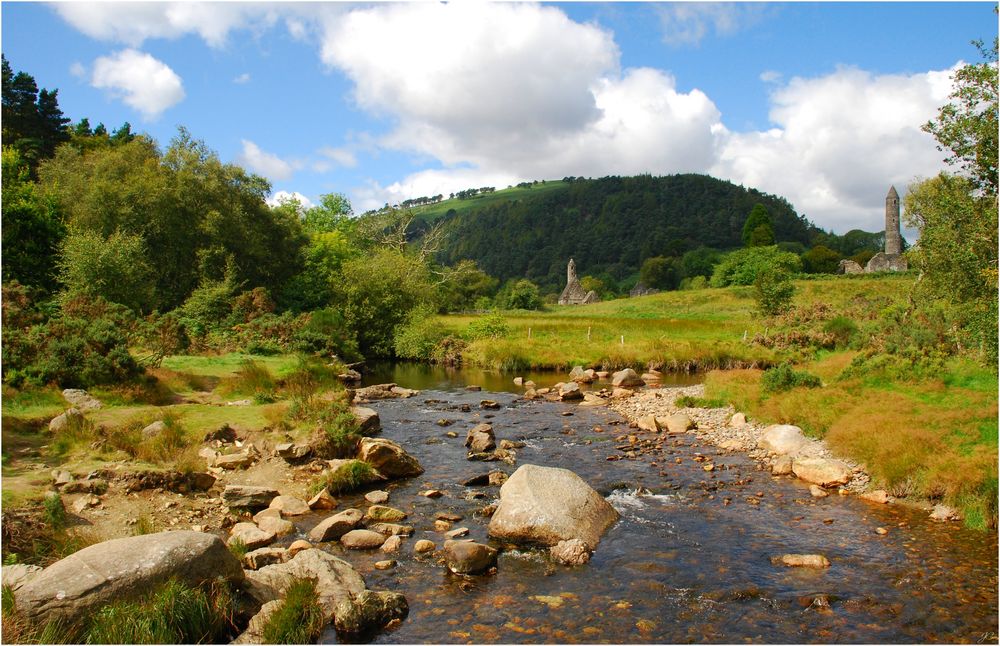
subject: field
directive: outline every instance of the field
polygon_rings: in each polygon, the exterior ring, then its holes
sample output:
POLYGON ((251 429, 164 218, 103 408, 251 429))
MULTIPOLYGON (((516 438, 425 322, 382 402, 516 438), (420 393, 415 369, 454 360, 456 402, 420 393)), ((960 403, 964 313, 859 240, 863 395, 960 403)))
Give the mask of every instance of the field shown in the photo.
POLYGON ((567 183, 560 180, 552 180, 534 185, 530 188, 521 188, 515 187, 503 189, 499 189, 493 193, 478 195, 469 199, 446 199, 436 204, 413 207, 411 210, 418 219, 432 221, 444 216, 448 211, 454 209, 456 213, 461 214, 497 203, 511 201, 528 196, 533 196, 558 189, 568 187, 567 183))

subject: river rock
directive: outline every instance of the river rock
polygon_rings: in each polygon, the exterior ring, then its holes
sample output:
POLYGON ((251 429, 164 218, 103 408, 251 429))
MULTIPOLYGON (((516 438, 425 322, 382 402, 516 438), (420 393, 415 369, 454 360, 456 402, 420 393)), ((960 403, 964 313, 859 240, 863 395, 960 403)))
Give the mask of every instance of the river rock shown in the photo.
POLYGON ((277 509, 282 517, 304 515, 311 511, 310 506, 304 501, 293 496, 283 495, 278 495, 269 503, 269 508, 277 509))
POLYGON ((368 386, 355 391, 355 398, 358 400, 367 400, 371 401, 384 399, 407 398, 415 396, 420 391, 402 388, 393 383, 368 386))
POLYGON ((329 509, 336 509, 337 505, 337 499, 332 496, 326 489, 322 489, 319 493, 308 500, 309 509, 316 511, 321 511, 329 509))
POLYGON ((662 373, 656 372, 647 372, 642 374, 640 378, 645 382, 650 383, 657 383, 661 381, 662 377, 662 373))
POLYGON ((279 457, 292 462, 306 458, 312 451, 312 447, 306 444, 300 444, 287 442, 275 445, 275 452, 279 457))
POLYGON ((71 424, 82 424, 85 420, 83 413, 76 408, 71 408, 52 419, 49 424, 49 430, 53 433, 60 433, 65 431, 69 428, 71 424))
POLYGON ((409 454, 397 443, 383 438, 363 438, 360 443, 358 457, 372 466, 380 473, 388 478, 402 478, 420 475, 425 472, 417 460, 409 454))
POLYGON ((639 418, 637 422, 639 429, 651 432, 659 432, 660 426, 657 419, 654 415, 650 414, 639 418))
POLYGON ((948 506, 941 504, 936 504, 932 510, 930 517, 933 520, 942 522, 960 519, 960 514, 954 509, 948 506))
POLYGON ((471 453, 482 453, 494 450, 496 447, 494 430, 490 424, 484 423, 477 425, 468 431, 465 442, 465 446, 469 448, 471 453))
POLYGON ((383 543, 380 547, 381 551, 388 553, 392 553, 398 551, 402 544, 402 538, 398 535, 391 535, 386 537, 383 543))
POLYGON ((241 560, 244 567, 248 569, 255 570, 271 565, 283 562, 289 558, 289 551, 283 548, 278 548, 264 547, 246 553, 241 560))
POLYGON ((373 549, 381 547, 387 539, 383 534, 366 529, 356 529, 348 532, 341 536, 340 541, 343 546, 348 549, 373 549))
POLYGON ((591 392, 584 392, 584 399, 580 405, 590 407, 599 407, 608 405, 608 401, 604 398, 591 392))
POLYGON ((562 540, 550 548, 550 556, 557 562, 566 565, 582 565, 588 562, 590 558, 590 552, 585 542, 579 539, 562 540))
POLYGON ((390 523, 403 520, 407 517, 407 514, 401 510, 392 507, 380 505, 372 505, 366 512, 364 517, 367 522, 388 522, 390 523))
POLYGON ((321 542, 337 540, 349 531, 354 530, 362 521, 365 515, 360 510, 351 508, 345 510, 322 521, 313 528, 309 533, 310 539, 317 542, 321 542))
POLYGON ((758 447, 766 451, 780 455, 795 455, 810 442, 799 427, 791 425, 771 425, 763 431, 758 442, 758 447))
POLYGON ((497 555, 497 550, 489 546, 469 541, 463 541, 447 540, 444 545, 444 552, 448 568, 456 574, 478 574, 496 565, 497 555))
POLYGON ((408 614, 408 605, 404 596, 398 593, 385 591, 379 592, 364 590, 351 602, 341 602, 334 610, 334 626, 339 633, 347 635, 356 635, 380 629, 393 621, 400 621, 406 618, 408 614))
POLYGON ((523 377, 515 377, 513 380, 514 385, 518 386, 522 386, 524 382, 524 381, 523 377))
MULTIPOLYGON (((245 545, 247 549, 252 550, 269 545, 275 541, 277 535, 273 532, 263 530, 254 523, 246 522, 241 522, 235 524, 230 531, 230 536, 226 544, 232 545, 238 541, 240 541, 245 545)), ((279 519, 267 518, 266 520, 277 520, 279 519)))
POLYGON ((243 485, 226 485, 221 496, 223 501, 230 507, 252 509, 259 509, 268 507, 270 503, 280 493, 276 490, 266 487, 243 485))
POLYGON ((696 427, 694 421, 687 415, 683 413, 676 413, 661 420, 658 420, 661 426, 666 427, 669 433, 674 434, 686 433, 687 431, 696 427))
POLYGON ((635 394, 631 389, 617 387, 612 390, 611 399, 616 400, 627 399, 631 397, 635 394))
POLYGON ((814 484, 809 486, 809 490, 812 497, 817 498, 823 498, 828 496, 829 494, 826 490, 819 486, 814 484))
POLYGON ((595 379, 595 373, 591 370, 586 370, 581 366, 576 366, 570 371, 569 378, 572 382, 581 383, 592 383, 595 379))
POLYGON ((745 414, 741 412, 736 412, 731 418, 729 422, 729 426, 734 427, 741 427, 747 425, 747 419, 745 414))
POLYGON ((89 615, 112 601, 131 600, 146 594, 152 589, 172 578, 192 586, 221 577, 237 584, 244 578, 244 572, 238 560, 218 537, 206 533, 190 531, 170 531, 107 541, 85 548, 49 566, 21 586, 16 596, 17 607, 30 619, 36 620, 39 626, 50 618, 72 621, 89 615))
POLYGON ((850 481, 853 473, 851 468, 841 460, 820 458, 798 458, 793 461, 792 468, 795 475, 805 481, 827 487, 845 484, 850 481))
POLYGON ((830 563, 825 556, 817 554, 788 554, 772 559, 774 562, 791 567, 804 567, 823 568, 830 567, 830 563))
POLYGON ((792 466, 793 462, 792 457, 785 455, 776 458, 771 466, 771 471, 773 475, 787 475, 792 474, 792 466))
POLYGON ((565 469, 526 464, 517 469, 501 488, 499 504, 489 523, 489 535, 518 542, 530 542, 553 545, 562 540, 581 538, 591 550, 596 547, 602 535, 619 517, 615 509, 575 473, 565 469))
POLYGON ((295 532, 295 527, 293 523, 285 519, 272 517, 263 517, 257 524, 262 531, 272 533, 277 536, 286 536, 295 532))
POLYGON ((644 386, 645 382, 641 378, 632 368, 627 368, 616 372, 612 376, 612 386, 616 388, 627 388, 644 386))
POLYGON ((865 500, 879 504, 886 504, 890 502, 891 498, 885 490, 875 490, 862 493, 858 496, 865 500))
POLYGON ((360 434, 365 436, 374 434, 381 430, 380 418, 377 412, 370 408, 358 406, 352 406, 351 411, 358 425, 360 434))
POLYGON ((264 636, 264 630, 274 614, 282 605, 282 601, 274 600, 263 604, 255 615, 250 619, 246 628, 232 643, 235 644, 262 644, 266 643, 264 636))
POLYGON ((559 399, 563 401, 567 401, 583 399, 583 392, 580 387, 576 382, 569 382, 560 385, 558 391, 559 399))
POLYGON ((420 539, 414 544, 413 551, 418 554, 422 553, 431 552, 435 550, 436 546, 434 542, 424 539, 420 539))
POLYGON ((281 515, 280 510, 273 508, 269 507, 265 509, 260 511, 253 515, 253 522, 258 523, 265 518, 276 518, 280 519, 281 515))
POLYGON ((143 439, 151 439, 157 437, 167 430, 166 424, 161 420, 157 420, 143 428, 141 432, 143 439))
POLYGON ((82 412, 86 412, 102 408, 102 402, 90 395, 87 391, 78 389, 64 389, 62 393, 63 398, 67 400, 72 406, 82 412))
POLYGON ((35 565, 22 564, 4 565, 0 574, 0 582, 4 586, 9 586, 12 590, 16 591, 44 570, 43 568, 35 565))
POLYGON ((311 549, 313 546, 309 542, 305 540, 299 539, 300 540, 293 541, 287 550, 289 559, 296 554, 304 550, 311 549))
POLYGON ((246 571, 247 590, 260 604, 282 599, 287 588, 298 579, 311 579, 315 581, 319 604, 323 611, 325 621, 333 620, 334 610, 341 601, 350 601, 362 593, 366 588, 363 578, 350 564, 343 560, 316 548, 301 551, 284 563, 267 566, 256 571, 246 571))
POLYGON ((392 536, 396 535, 403 536, 408 536, 412 535, 414 530, 413 526, 393 523, 372 523, 367 525, 367 529, 380 533, 386 536, 392 536))
POLYGON ((374 562, 373 567, 377 570, 387 570, 397 566, 398 561, 391 559, 374 562))

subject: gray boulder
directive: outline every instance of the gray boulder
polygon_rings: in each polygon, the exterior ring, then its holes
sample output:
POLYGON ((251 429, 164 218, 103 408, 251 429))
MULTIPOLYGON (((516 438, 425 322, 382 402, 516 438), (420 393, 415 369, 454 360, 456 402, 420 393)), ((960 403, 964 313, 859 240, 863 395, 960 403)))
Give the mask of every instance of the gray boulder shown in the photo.
POLYGON ((381 430, 380 418, 377 412, 370 408, 358 406, 352 406, 351 411, 355 418, 359 427, 359 431, 361 435, 373 435, 381 430))
POLYGON ((239 561, 218 537, 203 532, 187 531, 171 531, 106 541, 83 549, 53 564, 21 586, 16 596, 17 606, 27 617, 41 622, 58 618, 71 621, 88 615, 110 602, 137 598, 172 578, 189 585, 197 585, 220 576, 233 582, 240 582, 245 575, 239 561))
POLYGON ((279 495, 279 491, 266 487, 243 485, 226 485, 221 496, 223 501, 230 507, 238 507, 250 509, 261 509, 269 507, 270 503, 275 497, 279 495))
POLYGON ((415 458, 410 455, 397 443, 383 438, 363 438, 360 443, 358 458, 375 468, 377 472, 389 478, 399 478, 416 476, 424 473, 424 469, 415 458))
POLYGON ((780 455, 795 455, 809 444, 809 440, 804 436, 802 431, 798 426, 784 424, 782 425, 771 425, 764 430, 758 442, 758 447, 766 451, 780 455))
POLYGON ((167 430, 167 424, 161 420, 157 420, 143 428, 141 432, 143 439, 149 439, 157 437, 167 430))
POLYGON ((491 424, 479 424, 468 431, 465 442, 465 446, 469 448, 472 453, 481 453, 491 451, 496 448, 495 435, 491 424))
POLYGON ((627 368, 612 374, 612 386, 616 388, 624 388, 645 386, 645 383, 635 371, 630 368, 627 368))
POLYGON ((76 408, 70 408, 63 413, 52 419, 49 424, 49 428, 50 432, 55 433, 63 432, 69 428, 71 424, 80 424, 84 422, 85 418, 82 412, 76 408))
POLYGON ((570 381, 572 382, 565 383, 560 386, 558 393, 560 400, 567 401, 583 399, 584 395, 578 383, 570 381))
POLYGON ((802 480, 824 487, 829 487, 846 484, 852 477, 853 471, 846 463, 835 459, 811 458, 798 458, 793 461, 792 468, 793 473, 802 480))
POLYGON ((247 591, 261 604, 282 599, 287 588, 297 579, 311 579, 315 581, 320 605, 323 610, 325 619, 331 621, 334 615, 334 610, 340 602, 351 602, 366 589, 364 579, 349 563, 319 549, 311 548, 302 551, 286 562, 267 566, 255 571, 246 571, 247 591))
MULTIPOLYGON (((276 538, 276 534, 270 531, 266 531, 258 527, 255 523, 242 522, 234 525, 231 530, 227 544, 232 545, 237 542, 241 542, 245 545, 247 549, 252 550, 266 546, 274 542, 276 538)), ((262 519, 265 520, 280 520, 278 519, 262 519)))
POLYGON ((348 549, 375 549, 381 547, 386 540, 385 536, 377 532, 365 529, 356 529, 348 532, 341 537, 340 541, 343 546, 348 549))
POLYGON ((18 564, 12 565, 4 565, 0 571, 0 580, 3 586, 9 586, 15 591, 43 571, 43 568, 35 565, 18 564))
POLYGON ((564 469, 524 464, 514 472, 500 490, 500 502, 491 519, 488 532, 492 536, 513 541, 556 545, 559 541, 577 538, 583 540, 590 550, 596 548, 602 535, 620 517, 615 509, 574 472, 564 469))
POLYGON ((100 409, 102 406, 102 402, 92 396, 84 390, 76 389, 66 389, 62 391, 62 396, 75 408, 83 412, 100 409))
POLYGON ((405 619, 408 614, 408 603, 403 595, 395 592, 376 592, 368 590, 364 590, 351 602, 342 601, 334 611, 335 618, 334 625, 339 634, 355 635, 380 629, 392 621, 405 619))
POLYGON ((349 508, 322 521, 309 532, 309 538, 314 541, 319 542, 338 540, 341 536, 354 529, 361 523, 364 517, 364 513, 357 509, 349 508))

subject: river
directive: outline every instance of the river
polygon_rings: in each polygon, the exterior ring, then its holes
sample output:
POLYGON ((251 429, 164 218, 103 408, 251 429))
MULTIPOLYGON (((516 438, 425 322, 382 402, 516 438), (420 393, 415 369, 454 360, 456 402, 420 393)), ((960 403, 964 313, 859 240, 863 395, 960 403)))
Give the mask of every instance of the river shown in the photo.
MULTIPOLYGON (((346 552, 335 542, 329 548, 355 565, 371 588, 399 591, 409 600, 410 616, 396 628, 373 636, 377 643, 663 643, 706 642, 827 643, 998 642, 997 535, 968 530, 955 523, 933 523, 924 512, 897 505, 880 506, 852 497, 812 498, 803 482, 762 472, 751 459, 699 444, 694 435, 668 437, 658 452, 610 462, 624 436, 635 433, 613 410, 520 399, 506 377, 403 365, 368 377, 424 390, 414 398, 372 403, 382 419, 382 437, 398 442, 426 468, 422 477, 389 483, 390 505, 406 511, 416 531, 395 556, 399 566, 383 572, 372 567, 385 553, 346 552), (623 517, 605 535, 588 565, 572 568, 551 563, 544 552, 517 548, 488 539, 488 520, 473 513, 499 496, 499 487, 462 487, 460 481, 499 467, 511 474, 515 466, 466 461, 465 431, 483 420, 493 424, 497 438, 525 441, 516 461, 571 469, 613 503, 623 517), (444 537, 432 526, 439 512, 461 515, 472 539, 501 548, 497 574, 471 577, 453 575, 433 558, 414 557, 411 545, 423 537, 443 546, 444 537), (789 553, 821 553, 833 564, 823 570, 772 565, 771 557, 789 553), (429 487, 443 490, 446 496, 433 500, 417 495, 429 487), (717 469, 706 473, 697 457, 709 456, 717 469), (500 410, 480 409, 483 398, 499 402, 500 410), (483 393, 464 390, 470 380, 484 387, 483 393)), ((338 508, 367 507, 361 493, 343 497, 338 508)), ((531 375, 541 387, 558 380, 551 374, 531 375)), ((326 643, 337 641, 332 629, 323 636, 326 643)))

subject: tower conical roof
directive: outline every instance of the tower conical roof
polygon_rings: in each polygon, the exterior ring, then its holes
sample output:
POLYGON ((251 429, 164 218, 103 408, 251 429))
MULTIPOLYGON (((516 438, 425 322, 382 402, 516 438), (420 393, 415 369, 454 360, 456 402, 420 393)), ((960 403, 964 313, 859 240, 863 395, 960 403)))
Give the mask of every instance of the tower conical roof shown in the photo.
POLYGON ((887 195, 887 197, 893 197, 898 199, 899 196, 894 186, 892 185, 891 185, 887 195))

